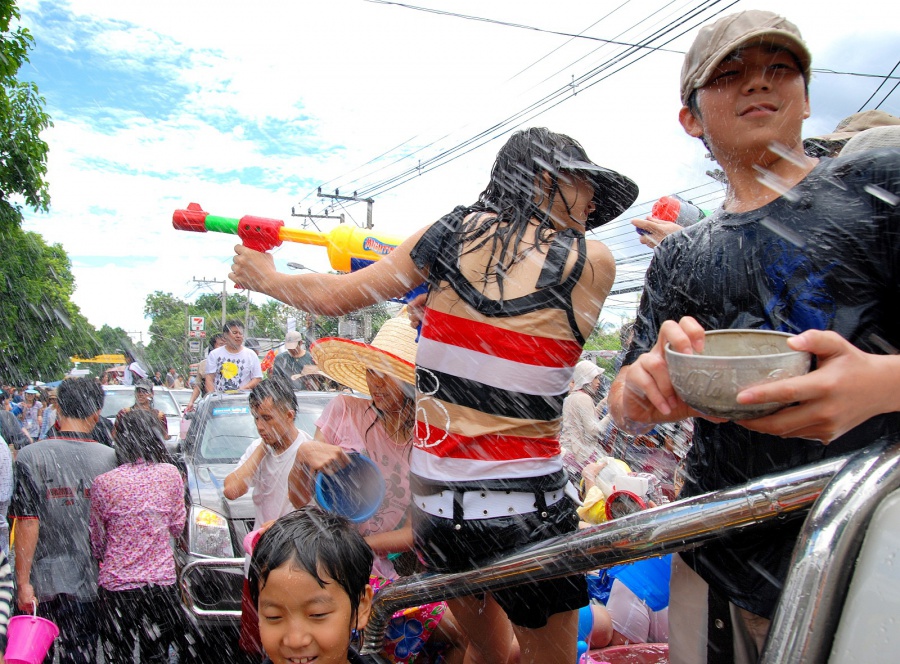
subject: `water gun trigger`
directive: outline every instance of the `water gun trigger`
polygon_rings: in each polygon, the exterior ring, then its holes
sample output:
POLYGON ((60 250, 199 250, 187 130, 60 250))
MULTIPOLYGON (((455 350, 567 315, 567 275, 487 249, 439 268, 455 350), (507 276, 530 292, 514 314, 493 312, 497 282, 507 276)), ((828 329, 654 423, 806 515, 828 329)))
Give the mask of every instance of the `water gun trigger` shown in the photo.
POLYGON ((280 229, 284 226, 284 221, 247 215, 239 219, 237 233, 245 247, 255 251, 265 252, 281 245, 280 229))

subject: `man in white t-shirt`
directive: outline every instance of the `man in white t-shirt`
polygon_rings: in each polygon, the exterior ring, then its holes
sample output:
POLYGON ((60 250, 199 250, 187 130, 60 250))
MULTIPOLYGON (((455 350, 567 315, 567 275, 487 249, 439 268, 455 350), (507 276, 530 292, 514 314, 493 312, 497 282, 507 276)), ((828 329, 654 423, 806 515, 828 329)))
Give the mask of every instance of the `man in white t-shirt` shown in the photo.
POLYGON ((222 329, 226 345, 210 352, 206 360, 205 384, 208 392, 222 392, 230 390, 251 390, 262 380, 262 374, 260 361, 256 353, 244 346, 244 333, 243 324, 236 320, 229 320, 222 329))
MULTIPOLYGON (((254 530, 294 510, 288 495, 289 475, 298 449, 303 442, 310 440, 310 436, 296 427, 295 416, 297 408, 296 397, 289 381, 278 376, 261 382, 253 388, 249 396, 249 403, 260 438, 252 442, 240 460, 237 467, 224 480, 224 497, 232 501, 246 494, 252 486, 255 514, 254 530)), ((254 655, 262 655, 255 608, 250 600, 249 589, 245 579, 242 606, 240 645, 247 652, 254 655)))

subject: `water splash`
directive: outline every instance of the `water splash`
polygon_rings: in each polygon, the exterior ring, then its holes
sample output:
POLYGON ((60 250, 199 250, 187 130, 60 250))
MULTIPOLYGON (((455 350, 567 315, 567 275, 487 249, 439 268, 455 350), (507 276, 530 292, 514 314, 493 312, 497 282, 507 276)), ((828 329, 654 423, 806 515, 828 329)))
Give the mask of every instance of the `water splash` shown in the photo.
POLYGON ((892 206, 897 206, 900 202, 900 196, 897 195, 877 185, 871 184, 864 185, 864 190, 871 195, 892 206))
POLYGON ((792 203, 796 203, 800 198, 798 193, 793 190, 793 184, 788 182, 782 178, 763 167, 756 165, 754 167, 758 174, 757 181, 764 186, 772 190, 792 203))
POLYGON ((780 236, 792 244, 802 249, 806 247, 806 240, 796 232, 779 223, 770 217, 765 217, 760 220, 760 225, 780 236))

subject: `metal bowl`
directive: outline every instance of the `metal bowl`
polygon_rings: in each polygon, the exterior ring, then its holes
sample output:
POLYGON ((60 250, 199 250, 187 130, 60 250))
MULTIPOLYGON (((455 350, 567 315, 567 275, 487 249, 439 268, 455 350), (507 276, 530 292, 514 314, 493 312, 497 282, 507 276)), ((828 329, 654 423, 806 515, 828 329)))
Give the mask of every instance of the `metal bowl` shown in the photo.
POLYGON ((719 330, 706 332, 703 354, 685 354, 674 351, 666 344, 665 351, 669 373, 673 386, 681 399, 701 413, 731 420, 751 419, 771 414, 788 405, 783 403, 737 404, 736 397, 739 392, 749 387, 809 373, 812 356, 806 352, 790 350, 786 342, 793 335, 777 331, 739 330, 719 330))

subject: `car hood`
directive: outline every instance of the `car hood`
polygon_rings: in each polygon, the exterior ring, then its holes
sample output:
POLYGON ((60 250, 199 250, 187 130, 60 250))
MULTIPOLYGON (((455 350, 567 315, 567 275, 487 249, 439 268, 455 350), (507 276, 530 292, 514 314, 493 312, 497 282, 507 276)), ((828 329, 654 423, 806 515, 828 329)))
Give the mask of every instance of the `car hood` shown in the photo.
POLYGON ((193 503, 212 510, 230 519, 254 519, 255 512, 250 491, 236 500, 228 500, 223 496, 224 478, 235 469, 234 464, 197 464, 188 467, 189 483, 193 503))

